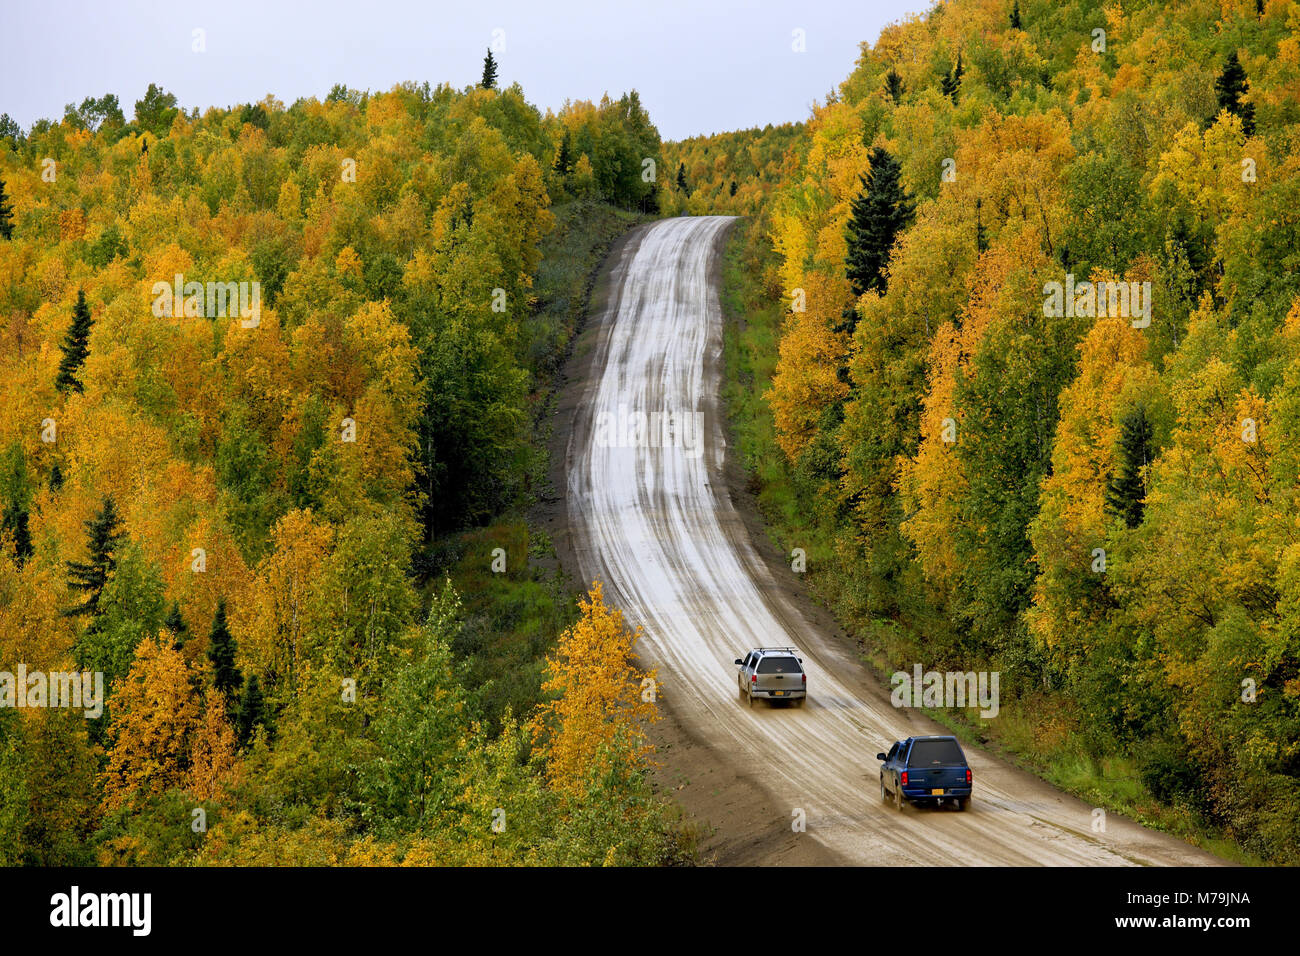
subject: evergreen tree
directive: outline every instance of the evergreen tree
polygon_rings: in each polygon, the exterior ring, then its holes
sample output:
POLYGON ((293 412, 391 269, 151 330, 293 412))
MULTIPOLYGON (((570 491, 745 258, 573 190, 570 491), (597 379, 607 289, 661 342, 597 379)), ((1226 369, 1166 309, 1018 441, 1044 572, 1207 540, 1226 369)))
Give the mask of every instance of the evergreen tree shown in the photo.
POLYGON ((977 197, 976 204, 976 239, 977 255, 982 255, 988 248, 988 244, 986 231, 982 224, 981 209, 981 202, 977 197))
POLYGON ((178 603, 174 599, 164 621, 164 627, 173 637, 173 649, 178 650, 182 649, 188 637, 188 627, 181 614, 178 603))
POLYGON ((243 676, 236 664, 236 642, 228 628, 225 602, 224 598, 219 598, 210 635, 207 653, 213 667, 213 686, 226 699, 228 708, 234 703, 236 694, 243 683, 243 676))
POLYGON ((676 177, 676 185, 679 191, 686 192, 688 191, 684 162, 680 162, 676 177))
POLYGON ((25 509, 6 509, 3 518, 3 530, 11 533, 14 539, 15 561, 20 569, 33 552, 33 547, 29 527, 29 512, 25 509))
POLYGON ((729 195, 733 198, 736 194, 737 190, 737 183, 734 179, 730 181, 729 191, 729 195))
POLYGON ((864 191, 851 202, 851 214, 846 234, 847 248, 846 262, 847 274, 856 297, 871 289, 885 294, 887 283, 885 270, 892 247, 898 235, 912 220, 916 205, 905 192, 901 179, 901 166, 884 148, 874 147, 870 159, 870 170, 861 179, 864 191))
POLYGON ((1248 90, 1249 86, 1246 74, 1239 61, 1236 51, 1229 56, 1222 73, 1215 81, 1219 109, 1227 111, 1241 119, 1244 133, 1249 136, 1254 133, 1254 104, 1243 102, 1242 98, 1248 90))
POLYGON ((249 677, 237 707, 234 722, 241 748, 246 747, 251 743, 257 725, 265 725, 265 702, 257 675, 253 673, 249 677))
POLYGON ((886 76, 886 91, 896 105, 900 103, 902 94, 904 89, 901 77, 892 67, 886 76))
POLYGON ((953 103, 957 103, 957 96, 960 86, 963 70, 961 54, 959 50, 955 66, 941 80, 941 89, 944 95, 951 99, 953 103))
POLYGON ((563 177, 568 175, 572 171, 573 165, 571 150, 571 141, 570 132, 566 129, 562 138, 560 147, 553 166, 554 170, 563 177))
POLYGON ((68 587, 86 594, 85 601, 63 611, 64 616, 94 615, 98 613, 98 602, 103 589, 116 565, 115 554, 118 542, 125 536, 121 526, 121 520, 111 495, 104 499, 100 512, 87 523, 89 560, 85 562, 65 561, 69 574, 68 587))
POLYGON ((1012 11, 1010 15, 1010 25, 1012 29, 1023 30, 1019 4, 1018 0, 1015 0, 1012 11))
POLYGON ((1127 527, 1134 528, 1141 524, 1144 513, 1145 485, 1142 469, 1150 463, 1152 429, 1142 406, 1138 405, 1125 416, 1121 423, 1121 433, 1118 446, 1119 462, 1119 474, 1108 481, 1106 492, 1106 508, 1109 513, 1124 520, 1127 527))
POLYGON ((32 554, 32 544, 29 526, 30 495, 26 459, 21 443, 15 440, 6 451, 0 476, 0 491, 3 497, 3 511, 0 515, 0 533, 7 532, 13 537, 16 562, 20 568, 32 554))
POLYGON ((485 89, 491 89, 495 88, 497 81, 497 63, 490 48, 488 48, 484 61, 482 78, 480 82, 480 86, 485 89))
POLYGON ((73 314, 73 319, 61 348, 64 356, 60 363, 55 383, 57 391, 64 392, 71 390, 80 393, 84 390, 77 376, 89 353, 88 340, 92 322, 89 308, 85 300, 84 290, 80 290, 73 314))
POLYGON ((13 231, 13 221, 12 206, 8 199, 4 181, 0 179, 0 238, 11 240, 13 231))
POLYGON ((49 478, 49 487, 52 492, 56 492, 61 489, 64 481, 62 470, 58 462, 55 462, 52 466, 49 478))

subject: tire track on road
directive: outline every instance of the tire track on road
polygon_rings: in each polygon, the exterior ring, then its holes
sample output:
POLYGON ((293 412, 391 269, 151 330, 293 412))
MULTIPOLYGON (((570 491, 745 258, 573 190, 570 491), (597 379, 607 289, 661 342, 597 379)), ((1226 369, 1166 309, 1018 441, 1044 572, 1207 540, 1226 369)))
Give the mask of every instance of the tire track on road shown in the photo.
MULTIPOLYGON (((1091 834, 1092 807, 984 752, 966 746, 977 786, 969 811, 896 810, 879 799, 877 751, 908 735, 947 732, 918 711, 894 709, 879 681, 789 597, 755 547, 725 489, 726 440, 718 408, 723 326, 716 284, 717 260, 730 217, 690 217, 653 222, 626 245, 612 272, 592 378, 576 409, 566 451, 567 509, 573 550, 584 581, 603 580, 607 598, 646 631, 639 652, 658 672, 676 718, 734 766, 748 768, 778 807, 805 810, 808 830, 798 838, 819 841, 844 859, 863 864, 1117 865, 1219 863, 1216 857, 1112 814, 1105 833, 1091 834), (741 705, 732 660, 753 645, 798 645, 809 675, 809 698, 804 708, 741 705), (703 423, 700 451, 679 444, 623 446, 599 425, 621 412, 668 413, 703 423)), ((752 821, 757 830, 773 825, 767 819, 752 821)))

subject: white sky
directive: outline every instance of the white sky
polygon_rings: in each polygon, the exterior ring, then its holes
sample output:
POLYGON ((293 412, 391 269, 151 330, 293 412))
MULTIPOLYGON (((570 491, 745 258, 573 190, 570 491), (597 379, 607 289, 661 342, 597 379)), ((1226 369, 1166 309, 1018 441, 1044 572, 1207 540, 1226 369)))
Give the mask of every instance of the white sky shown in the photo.
POLYGON ((496 29, 504 30, 505 50, 497 55, 501 87, 519 81, 530 103, 557 110, 566 99, 597 99, 635 88, 665 139, 805 119, 813 100, 823 100, 851 71, 862 41, 874 42, 882 25, 929 6, 931 0, 813 0, 808 2, 677 0, 532 0, 461 0, 455 3, 390 0, 321 0, 311 3, 245 0, 154 2, 139 0, 0 0, 0 33, 6 52, 0 60, 0 108, 26 129, 37 118, 61 119, 65 103, 116 92, 128 119, 150 81, 161 84, 187 109, 256 101, 271 93, 288 105, 300 96, 324 97, 337 81, 356 89, 385 90, 402 80, 448 82, 458 89, 480 79, 483 57, 496 29), (206 53, 192 52, 194 29, 206 30, 206 53), (806 53, 791 50, 795 29, 805 30, 806 53))

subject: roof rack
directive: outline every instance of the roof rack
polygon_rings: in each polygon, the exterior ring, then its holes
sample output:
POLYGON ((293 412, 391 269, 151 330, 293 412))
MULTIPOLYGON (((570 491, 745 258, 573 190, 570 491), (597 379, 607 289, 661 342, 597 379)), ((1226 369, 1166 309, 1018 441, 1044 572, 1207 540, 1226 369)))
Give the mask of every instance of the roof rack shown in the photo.
POLYGON ((754 649, 761 652, 778 651, 786 651, 794 653, 798 652, 798 648, 791 646, 774 646, 764 647, 761 646, 754 649))

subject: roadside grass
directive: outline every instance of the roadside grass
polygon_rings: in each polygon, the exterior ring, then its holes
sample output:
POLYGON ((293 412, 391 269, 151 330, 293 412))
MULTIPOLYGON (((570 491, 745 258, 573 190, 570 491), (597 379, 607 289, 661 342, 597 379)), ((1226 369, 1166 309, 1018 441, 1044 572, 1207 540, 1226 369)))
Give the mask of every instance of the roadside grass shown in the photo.
POLYGON ((554 646, 559 634, 577 618, 576 594, 557 573, 529 561, 530 550, 538 543, 523 518, 507 518, 485 528, 468 531, 456 537, 451 563, 424 583, 426 600, 445 578, 450 581, 462 600, 463 626, 452 648, 457 658, 459 679, 471 693, 474 718, 482 721, 496 735, 507 708, 518 718, 528 717, 541 701, 546 655, 554 646), (493 565, 501 567, 498 549, 504 552, 504 570, 494 572, 493 565))
MULTIPOLYGON (((472 719, 480 721, 493 736, 499 734, 507 710, 517 719, 527 719, 543 701, 546 657, 555 647, 560 634, 580 617, 576 601, 586 588, 561 570, 554 547, 546 532, 530 524, 529 515, 539 496, 558 493, 548 487, 550 423, 563 368, 584 315, 600 264, 614 240, 648 217, 596 202, 579 201, 552 208, 557 227, 542 241, 542 259, 536 278, 533 307, 521 327, 532 375, 532 428, 527 453, 529 478, 524 496, 487 525, 443 536, 423 548, 420 588, 426 608, 445 579, 450 581, 461 599, 463 625, 453 645, 459 682, 468 690, 472 719)), ((664 800, 659 839, 665 865, 695 865, 705 836, 675 803, 664 800)))
POLYGON ((598 267, 613 241, 645 217, 595 201, 575 201, 552 208, 557 225, 543 240, 532 307, 522 326, 528 366, 533 370, 532 428, 528 445, 529 477, 526 495, 487 526, 443 536, 424 548, 422 589, 427 602, 444 577, 449 578, 462 599, 465 625, 455 647, 465 685, 473 691, 477 716, 496 732, 507 707, 518 717, 529 714, 540 701, 545 657, 564 628, 576 619, 577 589, 558 572, 554 549, 544 533, 529 527, 527 513, 547 484, 550 414, 556 397, 557 377, 585 311, 598 267))
POLYGON ((775 426, 765 395, 777 363, 782 317, 781 303, 767 296, 753 277, 763 264, 754 258, 746 236, 754 221, 742 219, 732 232, 723 258, 721 300, 724 316, 724 375, 721 395, 733 443, 747 478, 749 492, 755 495, 772 542, 787 555, 795 547, 805 548, 810 566, 816 569, 834 554, 830 540, 808 534, 808 523, 785 458, 776 443, 775 426))
POLYGON ((597 266, 614 240, 647 217, 599 202, 584 200, 554 206, 551 210, 556 226, 541 242, 541 259, 535 280, 533 307, 523 325, 528 366, 533 369, 535 382, 545 387, 562 367, 573 335, 584 315, 597 266))
MULTIPOLYGON (((776 366, 783 313, 782 302, 764 287, 764 276, 771 267, 770 250, 752 231, 762 227, 757 219, 740 221, 730 235, 723 260, 724 364, 723 397, 729 432, 772 543, 788 555, 796 545, 807 551, 808 572, 802 576, 812 596, 833 612, 841 625, 858 640, 861 656, 886 680, 901 662, 924 659, 926 623, 862 618, 856 596, 863 586, 837 559, 837 530, 820 525, 802 499, 794 475, 776 442, 775 425, 764 395, 776 366)), ((1137 759, 1126 755, 1094 756, 1077 726, 1078 718, 1059 696, 1040 694, 1016 700, 1003 700, 996 722, 980 720, 977 711, 926 710, 927 714, 964 741, 984 747, 1098 808, 1125 815, 1153 829, 1165 831, 1230 861, 1248 865, 1267 865, 1265 860, 1246 851, 1201 818, 1193 808, 1159 803, 1142 782, 1137 759)))

